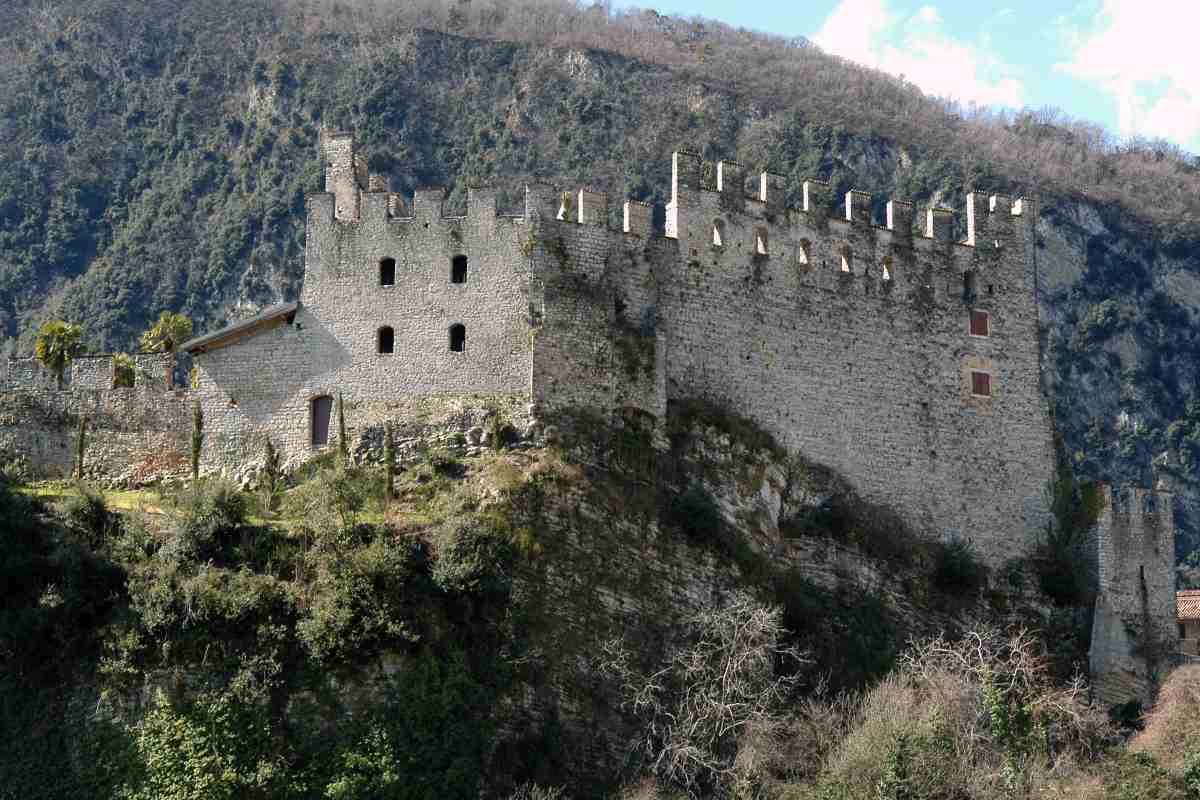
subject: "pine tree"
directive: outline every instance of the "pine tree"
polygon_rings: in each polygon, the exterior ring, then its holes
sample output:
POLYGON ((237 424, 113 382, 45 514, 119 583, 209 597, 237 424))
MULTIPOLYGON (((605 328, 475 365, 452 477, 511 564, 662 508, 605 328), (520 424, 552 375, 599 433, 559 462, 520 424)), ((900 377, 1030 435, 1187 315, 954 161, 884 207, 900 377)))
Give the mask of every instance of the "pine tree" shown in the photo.
POLYGON ((204 422, 202 407, 198 398, 194 403, 193 416, 193 424, 191 442, 191 465, 193 481, 197 481, 199 476, 200 459, 204 436, 203 426, 204 422))
POLYGON ((77 448, 75 474, 76 480, 83 481, 85 458, 87 428, 88 426, 88 417, 84 414, 80 414, 77 438, 77 448))

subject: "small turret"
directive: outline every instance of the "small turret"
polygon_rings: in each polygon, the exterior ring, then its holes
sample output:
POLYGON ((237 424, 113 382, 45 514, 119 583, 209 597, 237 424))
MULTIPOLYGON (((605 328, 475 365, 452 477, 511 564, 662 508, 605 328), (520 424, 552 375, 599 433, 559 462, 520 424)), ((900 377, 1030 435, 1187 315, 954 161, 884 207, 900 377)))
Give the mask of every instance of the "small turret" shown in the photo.
POLYGON ((325 132, 321 139, 321 149, 325 164, 325 191, 335 197, 335 220, 352 221, 359 219, 359 195, 365 184, 365 179, 360 183, 359 164, 365 169, 365 163, 356 156, 353 134, 342 132, 325 132))

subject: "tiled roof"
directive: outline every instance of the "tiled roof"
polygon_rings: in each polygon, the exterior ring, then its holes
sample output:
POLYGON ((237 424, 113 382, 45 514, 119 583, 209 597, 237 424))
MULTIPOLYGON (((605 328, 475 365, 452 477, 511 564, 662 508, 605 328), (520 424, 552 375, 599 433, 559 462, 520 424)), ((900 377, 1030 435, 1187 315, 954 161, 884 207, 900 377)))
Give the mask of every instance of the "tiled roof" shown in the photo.
POLYGON ((194 338, 182 344, 179 349, 189 353, 202 352, 222 346, 252 333, 254 329, 284 317, 291 317, 297 311, 299 304, 294 302, 271 306, 256 316, 230 325, 208 334, 194 338))
POLYGON ((1200 620, 1200 590, 1184 590, 1177 592, 1177 615, 1179 620, 1200 620))

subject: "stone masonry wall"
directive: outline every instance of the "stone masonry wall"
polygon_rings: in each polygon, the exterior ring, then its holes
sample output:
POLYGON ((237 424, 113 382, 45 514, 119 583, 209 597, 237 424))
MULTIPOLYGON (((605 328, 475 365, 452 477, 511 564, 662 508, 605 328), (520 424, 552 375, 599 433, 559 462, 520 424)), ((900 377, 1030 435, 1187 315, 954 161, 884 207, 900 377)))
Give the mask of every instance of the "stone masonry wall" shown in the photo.
POLYGON ((529 249, 535 281, 530 301, 537 317, 533 358, 533 397, 540 414, 559 408, 584 407, 602 411, 635 408, 661 418, 665 414, 664 339, 658 335, 658 271, 675 256, 674 243, 652 236, 648 217, 620 232, 606 229, 607 199, 601 194, 584 191, 561 196, 540 186, 527 194, 527 215, 531 221, 529 249))
POLYGON ((492 191, 472 190, 465 218, 444 216, 441 190, 417 190, 410 217, 393 217, 398 204, 381 180, 360 175, 351 140, 331 136, 326 142, 327 192, 309 198, 305 283, 294 325, 275 328, 197 356, 200 393, 220 440, 209 466, 231 466, 261 449, 261 436, 270 434, 291 461, 311 454, 311 399, 342 393, 360 421, 386 417, 386 405, 485 396, 519 410, 523 398, 537 416, 570 405, 589 407, 603 414, 632 406, 662 419, 668 399, 706 397, 755 419, 791 449, 842 472, 866 498, 898 509, 919 531, 970 539, 990 564, 1018 554, 1044 525, 1043 489, 1052 472, 1050 422, 1038 381, 1037 318, 1029 260, 1031 210, 1004 197, 969 196, 967 243, 951 242, 953 212, 934 208, 925 215, 925 235, 914 235, 911 204, 889 203, 887 227, 872 225, 869 195, 852 191, 837 214, 825 185, 806 182, 804 210, 783 208, 780 177, 762 174, 754 197, 747 197, 742 168, 677 153, 666 238, 653 234, 649 206, 626 203, 624 230, 608 230, 607 197, 585 189, 562 195, 546 185, 529 187, 524 217, 497 217, 492 191), (378 330, 385 325, 394 329, 395 354, 377 354, 378 330), (449 351, 450 325, 466 325, 465 352, 449 351), (451 259, 468 257, 466 282, 451 282, 451 259), (395 258, 394 285, 380 285, 380 261, 395 258), (970 335, 971 313, 987 314, 987 336, 970 335), (972 371, 988 375, 990 397, 973 393, 972 371))
POLYGON ((823 184, 805 184, 806 210, 785 210, 773 202, 771 175, 762 175, 759 199, 746 199, 738 165, 705 165, 692 155, 676 154, 674 196, 666 221, 681 251, 663 284, 659 323, 667 338, 667 397, 706 396, 760 422, 788 447, 842 472, 866 498, 892 506, 920 530, 970 539, 990 564, 998 564, 1031 543, 1044 522, 1043 489, 1052 473, 1050 420, 1038 383, 1037 317, 1026 254, 1032 245, 1028 215, 1015 215, 1010 200, 969 195, 969 245, 949 241, 950 211, 934 210, 927 215, 927 236, 912 236, 910 204, 891 203, 887 229, 871 224, 868 195, 851 192, 841 214, 833 215, 823 184), (973 396, 971 370, 989 373, 992 397, 973 396), (971 311, 989 314, 988 337, 970 336, 971 311))
POLYGON ((1138 699, 1146 707, 1177 643, 1173 494, 1163 491, 1150 491, 1139 488, 1114 488, 1104 485, 1104 506, 1094 534, 1098 571, 1098 592, 1095 605, 1090 653, 1090 666, 1096 698, 1109 705, 1138 699))
MULTIPOLYGON (((585 189, 563 196, 550 187, 530 186, 523 217, 497 216, 494 191, 471 190, 465 217, 446 216, 442 190, 417 190, 411 205, 398 201, 379 176, 368 176, 348 134, 325 136, 326 191, 308 198, 305 281, 292 323, 267 326, 196 354, 196 384, 209 432, 204 469, 232 469, 257 458, 268 435, 293 463, 312 455, 312 400, 343 395, 355 436, 384 420, 415 413, 435 426, 472 425, 495 407, 520 424, 557 407, 584 406, 603 414, 632 407, 662 419, 668 400, 704 396, 758 421, 790 449, 842 472, 866 498, 898 509, 919 531, 968 538, 993 565, 1018 553, 1044 523, 1043 488, 1052 471, 1050 423, 1038 382, 1037 317, 1029 262, 1031 210, 1004 197, 969 196, 967 243, 951 242, 952 212, 936 208, 925 215, 925 235, 914 235, 912 205, 890 202, 886 228, 872 224, 869 196, 852 191, 837 213, 825 184, 806 182, 804 209, 783 208, 781 178, 764 173, 749 197, 740 165, 708 164, 687 153, 676 153, 666 238, 652 232, 650 206, 627 202, 623 230, 608 230, 607 197, 585 189), (971 314, 988 314, 988 336, 970 335, 971 314), (990 397, 972 393, 972 371, 989 376, 990 397), (452 325, 466 326, 463 352, 450 349, 452 325), (465 281, 451 279, 454 258, 467 258, 465 281), (394 353, 379 353, 383 327, 393 332, 394 353), (383 260, 394 260, 394 279, 382 281, 383 260)), ((98 365, 79 382, 95 389, 107 381, 98 365)))
POLYGON ((0 389, 0 451, 23 455, 36 476, 67 477, 73 472, 76 457, 79 415, 87 415, 89 423, 85 459, 85 475, 115 484, 134 484, 186 474, 191 426, 189 392, 168 389, 166 379, 174 360, 172 354, 140 354, 135 357, 135 386, 113 390, 111 357, 80 358, 72 362, 66 388, 60 390, 31 368, 8 371, 9 380, 0 389))
POLYGON ((196 357, 198 388, 216 441, 205 461, 206 468, 232 468, 261 454, 263 438, 269 434, 288 462, 301 461, 313 453, 311 402, 317 396, 345 397, 348 425, 356 429, 395 416, 428 398, 442 398, 448 406, 432 416, 455 415, 454 408, 504 406, 509 420, 519 423, 527 416, 531 369, 531 332, 528 259, 521 250, 528 233, 524 218, 497 216, 494 191, 471 191, 465 218, 442 215, 442 190, 418 191, 411 217, 391 217, 388 192, 363 193, 358 219, 335 218, 334 193, 309 197, 305 278, 300 307, 292 324, 273 328, 196 357), (450 351, 450 327, 464 324, 467 338, 462 352, 450 351), (452 283, 452 259, 460 255, 468 260, 465 282, 452 283), (379 353, 380 329, 392 328, 395 352, 379 353), (381 261, 395 259, 393 284, 381 284, 381 261))

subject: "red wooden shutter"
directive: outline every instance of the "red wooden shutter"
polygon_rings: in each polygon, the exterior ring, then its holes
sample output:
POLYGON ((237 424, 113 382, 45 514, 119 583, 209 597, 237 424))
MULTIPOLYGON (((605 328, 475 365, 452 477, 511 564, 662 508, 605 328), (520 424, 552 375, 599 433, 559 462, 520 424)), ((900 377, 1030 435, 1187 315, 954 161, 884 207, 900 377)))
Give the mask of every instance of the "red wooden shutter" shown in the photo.
POLYGON ((976 336, 989 336, 989 316, 987 312, 981 311, 972 311, 970 319, 970 334, 976 336))
POLYGON ((991 396, 990 385, 990 374, 985 372, 972 372, 972 394, 978 396, 991 396))

